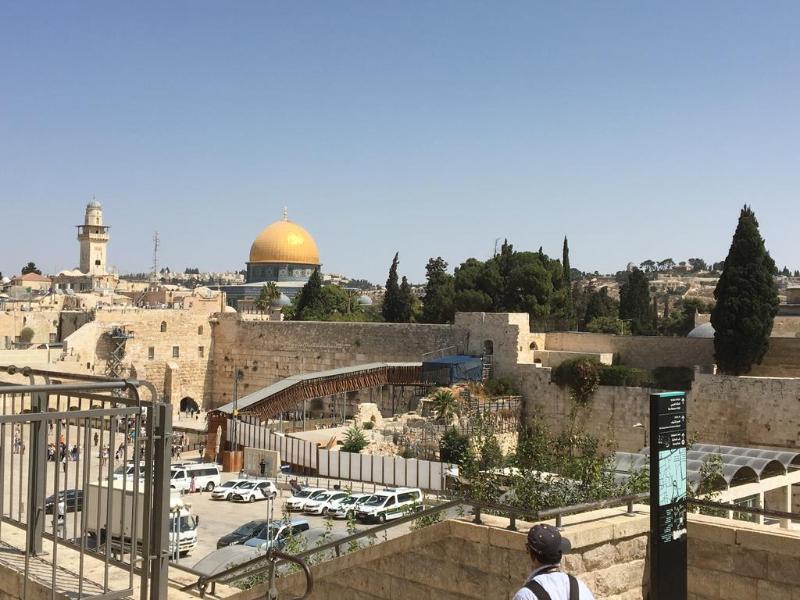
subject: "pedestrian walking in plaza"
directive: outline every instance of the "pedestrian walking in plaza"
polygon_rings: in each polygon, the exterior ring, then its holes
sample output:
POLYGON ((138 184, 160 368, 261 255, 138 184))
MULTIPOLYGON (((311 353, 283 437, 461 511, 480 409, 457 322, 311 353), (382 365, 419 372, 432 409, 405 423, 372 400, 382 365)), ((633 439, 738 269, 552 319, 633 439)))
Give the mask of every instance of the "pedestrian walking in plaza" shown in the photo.
POLYGON ((97 432, 95 432, 93 438, 94 446, 98 446, 99 440, 99 436, 97 432))
POLYGON ((567 539, 562 537, 557 528, 546 524, 537 524, 528 531, 526 546, 532 566, 532 570, 525 584, 515 595, 513 600, 594 600, 594 596, 585 584, 574 577, 562 571, 560 565, 563 554, 569 552, 571 545, 567 539))

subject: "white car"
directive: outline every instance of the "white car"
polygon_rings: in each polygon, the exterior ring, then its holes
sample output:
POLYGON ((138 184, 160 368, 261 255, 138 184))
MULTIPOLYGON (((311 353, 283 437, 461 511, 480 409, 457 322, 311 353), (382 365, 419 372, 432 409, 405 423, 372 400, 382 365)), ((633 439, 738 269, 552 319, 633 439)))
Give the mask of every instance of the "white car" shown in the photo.
POLYGON ((211 494, 211 499, 216 500, 228 500, 230 496, 240 485, 249 480, 241 479, 234 479, 224 483, 219 486, 217 486, 211 494))
POLYGON ((324 488, 316 488, 310 487, 308 488, 304 488, 294 494, 286 502, 286 509, 289 511, 300 511, 304 510, 306 503, 320 495, 329 491, 324 488))
POLYGON ((348 496, 347 492, 339 491, 331 491, 320 495, 313 499, 305 503, 304 512, 309 514, 326 515, 331 507, 332 503, 336 502, 348 496))
POLYGON ((258 500, 275 499, 278 494, 277 488, 273 482, 265 480, 250 480, 242 483, 233 490, 228 499, 235 502, 254 502, 258 500))
POLYGON ((368 499, 372 494, 358 493, 354 493, 336 501, 333 506, 329 508, 328 513, 331 517, 336 518, 348 519, 354 517, 356 511, 359 505, 368 499))

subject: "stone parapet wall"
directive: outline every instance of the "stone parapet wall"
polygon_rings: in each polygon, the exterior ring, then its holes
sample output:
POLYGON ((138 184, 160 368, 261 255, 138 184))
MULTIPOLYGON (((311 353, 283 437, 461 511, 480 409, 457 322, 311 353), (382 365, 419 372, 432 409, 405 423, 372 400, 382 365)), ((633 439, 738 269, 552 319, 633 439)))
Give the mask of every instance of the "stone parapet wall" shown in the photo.
POLYGON ((689 563, 689 600, 709 600, 743 598, 754 600, 800 600, 800 533, 765 527, 737 521, 728 521, 694 514, 689 521, 688 555, 689 563))
MULTIPOLYGON (((311 599, 342 600, 366 599, 413 600, 429 597, 446 600, 482 600, 486 598, 510 598, 521 587, 530 572, 530 560, 525 549, 526 533, 506 530, 507 521, 494 527, 461 521, 445 521, 313 567, 315 586, 311 599)), ((567 526, 563 534, 572 541, 573 550, 565 560, 566 569, 580 577, 591 589, 598 600, 641 600, 646 584, 646 559, 649 516, 628 517, 617 510, 596 513, 607 518, 590 522, 591 514, 579 515, 585 522, 567 526)), ((279 591, 297 595, 302 593, 305 580, 301 573, 278 579, 279 591)), ((262 585, 232 597, 238 600, 253 600, 264 597, 265 591, 262 585)), ((527 531, 528 524, 519 523, 520 528, 527 531)))

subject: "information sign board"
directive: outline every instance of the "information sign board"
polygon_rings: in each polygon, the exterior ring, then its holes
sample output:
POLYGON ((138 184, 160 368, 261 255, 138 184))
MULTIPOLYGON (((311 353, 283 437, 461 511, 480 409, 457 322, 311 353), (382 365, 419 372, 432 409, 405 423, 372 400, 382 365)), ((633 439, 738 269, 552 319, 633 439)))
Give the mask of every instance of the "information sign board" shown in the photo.
POLYGON ((650 489, 651 525, 650 598, 654 600, 685 600, 687 596, 687 446, 686 423, 686 396, 684 392, 668 392, 650 395, 650 489))

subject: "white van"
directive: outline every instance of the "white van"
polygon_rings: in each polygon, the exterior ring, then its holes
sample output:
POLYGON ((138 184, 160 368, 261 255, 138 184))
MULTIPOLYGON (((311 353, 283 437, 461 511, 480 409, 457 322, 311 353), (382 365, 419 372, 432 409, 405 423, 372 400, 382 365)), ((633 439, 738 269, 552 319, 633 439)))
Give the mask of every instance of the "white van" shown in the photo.
POLYGON ((410 513, 423 510, 423 494, 419 488, 389 488, 372 495, 357 507, 356 517, 357 521, 377 521, 382 523, 388 520, 400 518, 410 513))
POLYGON ((194 478, 194 487, 196 491, 203 490, 211 492, 221 483, 220 472, 219 465, 212 463, 181 463, 172 465, 170 476, 170 488, 182 492, 190 491, 192 484, 192 479, 194 478))

